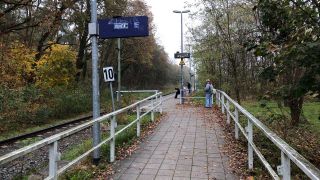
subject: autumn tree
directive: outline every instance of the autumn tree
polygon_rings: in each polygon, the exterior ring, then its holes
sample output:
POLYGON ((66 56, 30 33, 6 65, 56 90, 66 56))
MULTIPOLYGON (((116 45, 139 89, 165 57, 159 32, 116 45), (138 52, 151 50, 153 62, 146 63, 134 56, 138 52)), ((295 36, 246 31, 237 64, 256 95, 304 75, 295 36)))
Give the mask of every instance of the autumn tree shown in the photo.
POLYGON ((232 92, 238 102, 241 103, 241 94, 243 98, 245 91, 241 92, 241 90, 254 86, 255 82, 247 80, 255 76, 256 72, 250 74, 251 68, 255 67, 251 65, 255 60, 253 53, 247 51, 245 46, 246 40, 253 36, 256 30, 255 23, 254 12, 251 11, 253 4, 249 1, 240 1, 224 0, 220 1, 212 0, 202 0, 193 5, 202 7, 199 12, 192 15, 194 18, 199 17, 202 21, 201 25, 191 30, 195 43, 194 48, 195 54, 195 58, 199 65, 201 73, 205 76, 213 79, 216 87, 232 92))
POLYGON ((300 121, 300 116, 305 95, 308 93, 319 93, 320 85, 320 51, 319 11, 320 6, 318 1, 308 1, 282 0, 278 1, 268 0, 259 0, 257 8, 260 16, 262 36, 259 39, 257 50, 257 55, 263 56, 267 58, 271 61, 270 66, 265 68, 262 74, 264 78, 276 83, 274 96, 282 99, 285 105, 290 108, 291 116, 291 125, 297 125, 300 121))

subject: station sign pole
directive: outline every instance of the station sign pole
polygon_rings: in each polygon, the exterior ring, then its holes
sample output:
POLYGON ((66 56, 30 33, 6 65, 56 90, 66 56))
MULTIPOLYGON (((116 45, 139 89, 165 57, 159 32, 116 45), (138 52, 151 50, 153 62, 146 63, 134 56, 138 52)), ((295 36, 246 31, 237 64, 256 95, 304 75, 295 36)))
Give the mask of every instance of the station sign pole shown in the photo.
POLYGON ((118 78, 117 76, 118 80, 118 86, 117 101, 117 105, 120 110, 121 107, 121 93, 120 95, 121 87, 121 53, 120 55, 121 51, 121 42, 120 40, 122 39, 118 38, 117 37, 118 45, 118 49, 117 47, 118 51, 118 78))
MULTIPOLYGON (((92 90, 93 112, 93 119, 97 119, 100 115, 100 109, 99 88, 99 84, 98 63, 98 47, 97 43, 98 33, 97 12, 97 4, 96 0, 91 0, 91 21, 89 24, 89 35, 91 36, 92 52, 92 90)), ((98 122, 94 123, 92 128, 93 140, 93 146, 97 146, 100 143, 101 139, 100 124, 101 123, 98 122)), ((97 165, 99 163, 100 159, 100 150, 98 147, 97 149, 93 151, 93 163, 97 165)))

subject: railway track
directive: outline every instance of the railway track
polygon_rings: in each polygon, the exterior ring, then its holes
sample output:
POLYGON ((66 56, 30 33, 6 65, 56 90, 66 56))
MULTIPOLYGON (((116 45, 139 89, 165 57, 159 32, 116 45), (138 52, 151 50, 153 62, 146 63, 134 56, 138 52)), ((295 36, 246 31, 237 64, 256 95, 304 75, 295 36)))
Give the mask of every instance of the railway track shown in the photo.
POLYGON ((25 139, 30 138, 37 136, 41 134, 48 133, 46 132, 52 131, 56 129, 61 128, 72 125, 76 125, 80 123, 88 121, 91 119, 92 119, 92 115, 86 115, 83 117, 77 118, 69 121, 67 122, 62 123, 45 128, 28 133, 26 133, 19 135, 3 140, 0 141, 0 146, 1 146, 17 142, 17 141, 25 139))
MULTIPOLYGON (((0 147, 5 145, 9 145, 22 140, 29 138, 35 137, 46 133, 58 129, 66 127, 71 127, 69 126, 77 125, 81 123, 86 122, 92 119, 92 115, 89 115, 87 114, 69 121, 68 122, 64 122, 56 125, 53 125, 49 127, 38 130, 32 132, 26 133, 12 137, 5 139, 0 141, 0 147)), ((173 93, 168 93, 164 95, 162 96, 165 97, 166 97, 172 94, 173 93)), ((108 112, 104 112, 100 114, 105 114, 108 112)))
MULTIPOLYGON (((37 179, 42 179, 42 177, 46 177, 48 172, 48 167, 42 167, 44 163, 48 161, 48 148, 47 146, 28 154, 27 156, 21 157, 15 160, 0 166, 0 179, 13 179, 17 177, 23 176, 28 173, 35 170, 32 174, 39 178, 37 179)), ((35 140, 38 141, 38 137, 42 139, 53 135, 66 130, 66 129, 92 119, 91 115, 87 114, 64 123, 53 126, 29 133, 24 134, 7 139, 0 142, 0 156, 4 155, 8 153, 26 146, 26 143, 34 143, 31 141, 35 140), (34 137, 34 139, 30 139, 34 137)), ((64 154, 71 148, 81 144, 87 140, 92 139, 92 135, 91 128, 87 128, 77 133, 67 137, 60 141, 58 147, 60 153, 64 154)), ((172 94, 170 93, 163 96, 163 101, 174 96, 168 96, 172 94)), ((68 160, 62 160, 58 163, 68 163, 68 160)), ((108 129, 106 126, 102 131, 107 131, 108 129)))

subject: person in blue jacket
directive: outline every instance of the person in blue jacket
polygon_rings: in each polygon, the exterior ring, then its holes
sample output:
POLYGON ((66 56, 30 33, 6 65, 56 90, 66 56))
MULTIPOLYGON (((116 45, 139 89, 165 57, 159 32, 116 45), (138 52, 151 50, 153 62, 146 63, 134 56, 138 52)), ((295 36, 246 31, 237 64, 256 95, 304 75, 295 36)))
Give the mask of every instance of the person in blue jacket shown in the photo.
POLYGON ((205 87, 205 107, 208 108, 212 108, 213 100, 212 102, 213 87, 212 83, 211 83, 210 79, 207 79, 205 87))

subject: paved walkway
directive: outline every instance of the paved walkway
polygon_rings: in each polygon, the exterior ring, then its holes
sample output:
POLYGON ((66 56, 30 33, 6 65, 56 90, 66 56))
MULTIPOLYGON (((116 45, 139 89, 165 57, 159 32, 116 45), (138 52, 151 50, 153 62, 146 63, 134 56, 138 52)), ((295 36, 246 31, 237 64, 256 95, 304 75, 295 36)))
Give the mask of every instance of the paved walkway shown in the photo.
POLYGON ((125 160, 122 161, 116 170, 117 172, 113 178, 114 179, 128 180, 137 179, 155 180, 178 179, 239 179, 227 171, 227 159, 219 150, 219 146, 223 145, 223 138, 221 137, 221 131, 217 125, 214 125, 213 128, 207 127, 204 120, 204 115, 200 114, 199 108, 187 107, 183 108, 177 104, 178 100, 171 98, 164 103, 164 111, 168 115, 167 119, 163 120, 156 129, 154 133, 142 144, 137 152, 125 160))

